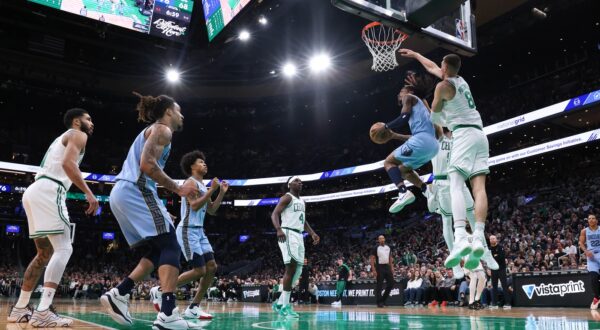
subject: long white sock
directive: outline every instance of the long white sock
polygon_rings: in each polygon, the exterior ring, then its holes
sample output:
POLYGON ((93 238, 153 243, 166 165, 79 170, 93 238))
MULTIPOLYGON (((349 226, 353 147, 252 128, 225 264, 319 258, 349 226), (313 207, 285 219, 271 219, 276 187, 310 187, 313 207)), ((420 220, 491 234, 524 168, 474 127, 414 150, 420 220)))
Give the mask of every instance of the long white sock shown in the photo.
POLYGON ((18 301, 17 302, 15 305, 16 308, 25 308, 28 304, 29 303, 32 292, 33 291, 27 291, 21 290, 18 301))
POLYGON ((289 305, 290 298, 291 294, 291 291, 283 291, 279 301, 280 305, 284 306, 289 305))
POLYGON ((485 236, 484 232, 485 226, 485 222, 478 222, 480 221, 476 222, 474 230, 474 236, 479 238, 483 242, 485 242, 485 236))
POLYGON ((452 218, 448 216, 442 215, 443 229, 443 236, 449 250, 451 252, 453 248, 454 238, 452 220, 452 218))
POLYGON ((44 311, 48 309, 52 303, 55 293, 56 289, 48 287, 44 287, 42 293, 40 302, 37 308, 37 311, 44 311))

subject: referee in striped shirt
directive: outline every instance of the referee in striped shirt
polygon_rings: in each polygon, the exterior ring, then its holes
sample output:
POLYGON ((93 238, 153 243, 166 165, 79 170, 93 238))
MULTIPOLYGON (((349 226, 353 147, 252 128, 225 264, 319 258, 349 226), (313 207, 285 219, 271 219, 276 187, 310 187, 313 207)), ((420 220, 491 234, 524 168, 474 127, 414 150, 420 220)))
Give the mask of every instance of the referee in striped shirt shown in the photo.
POLYGON ((378 245, 370 257, 371 268, 377 280, 375 296, 376 296, 377 306, 381 308, 385 307, 386 300, 387 300, 394 285, 393 271, 393 258, 391 254, 391 250, 389 246, 385 244, 385 237, 381 234, 378 238, 378 245), (384 279, 386 282, 386 287, 383 296, 381 295, 384 279))

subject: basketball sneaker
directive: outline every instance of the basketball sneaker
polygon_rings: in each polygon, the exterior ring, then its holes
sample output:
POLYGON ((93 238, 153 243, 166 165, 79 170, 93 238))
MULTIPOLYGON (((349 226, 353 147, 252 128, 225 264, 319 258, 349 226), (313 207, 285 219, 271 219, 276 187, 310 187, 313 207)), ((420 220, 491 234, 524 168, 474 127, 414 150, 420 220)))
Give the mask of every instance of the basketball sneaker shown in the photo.
POLYGON ((491 253, 489 249, 486 248, 484 253, 482 257, 481 256, 481 260, 485 262, 488 268, 492 270, 497 270, 499 269, 499 265, 498 264, 491 253))
POLYGON ((188 306, 186 310, 184 312, 183 317, 186 319, 192 319, 209 320, 213 318, 214 317, 210 314, 203 311, 202 310, 199 306, 194 306, 192 309, 188 306))
POLYGON ((31 318, 31 316, 33 312, 33 308, 30 304, 22 308, 18 308, 14 305, 13 305, 10 312, 8 317, 7 320, 9 323, 28 323, 31 318))
POLYGON ((597 310, 600 303, 600 299, 599 299, 595 297, 592 302, 590 306, 590 309, 593 310, 597 310))
POLYGON ((464 264, 464 268, 469 270, 473 270, 477 268, 480 264, 480 259, 475 257, 473 253, 471 253, 467 258, 464 264))
POLYGON ((332 303, 331 304, 332 307, 341 307, 342 305, 341 300, 337 300, 339 301, 336 301, 332 303))
POLYGON ((174 330, 197 329, 202 329, 202 325, 185 321, 179 313, 179 308, 175 307, 173 310, 171 315, 169 316, 162 312, 158 314, 156 319, 153 323, 152 330, 174 330))
POLYGON ((46 310, 40 311, 34 310, 29 321, 29 325, 35 328, 63 327, 69 327, 73 323, 72 319, 60 317, 55 311, 52 306, 46 310))
POLYGON ((277 313, 279 313, 282 307, 282 305, 280 304, 278 304, 278 300, 277 299, 274 303, 273 301, 272 307, 273 311, 277 313))
POLYGON ((453 278, 456 279, 460 279, 464 278, 464 271, 460 265, 455 265, 457 266, 452 267, 453 273, 453 278))
POLYGON ((117 288, 113 288, 104 294, 100 299, 102 305, 114 321, 122 325, 132 325, 133 321, 130 314, 128 310, 129 300, 130 295, 128 294, 121 296, 117 288))
POLYGON ((294 311, 292 306, 289 304, 284 306, 280 309, 279 314, 280 316, 292 318, 299 318, 299 314, 294 311))
POLYGON ((480 238, 478 237, 473 236, 472 248, 472 252, 471 253, 475 258, 480 259, 481 259, 485 251, 484 245, 483 244, 480 238))
POLYGON ((389 211, 391 213, 397 213, 401 211, 405 206, 414 202, 415 198, 414 194, 410 191, 406 191, 405 193, 399 193, 398 199, 390 206, 389 211))
POLYGON ((510 305, 504 305, 503 308, 505 310, 511 310, 512 308, 512 306, 510 305))
POLYGON ((159 286, 154 286, 156 287, 152 287, 150 291, 150 295, 154 308, 157 312, 161 312, 162 300, 162 291, 161 291, 159 286))
POLYGON ((445 261, 445 267, 452 268, 460 264, 460 260, 465 256, 472 252, 472 247, 468 239, 468 235, 459 239, 455 242, 452 250, 448 256, 445 261))

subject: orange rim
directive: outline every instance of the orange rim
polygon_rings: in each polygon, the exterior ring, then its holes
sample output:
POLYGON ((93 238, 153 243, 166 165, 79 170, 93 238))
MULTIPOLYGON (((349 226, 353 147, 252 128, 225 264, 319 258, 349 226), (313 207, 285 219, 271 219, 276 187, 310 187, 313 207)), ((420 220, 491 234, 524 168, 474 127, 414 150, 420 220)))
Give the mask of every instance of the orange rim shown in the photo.
POLYGON ((402 42, 408 38, 408 35, 404 33, 397 29, 394 30, 394 34, 398 34, 398 38, 395 39, 390 41, 383 41, 373 40, 368 37, 367 38, 366 32, 370 29, 377 26, 381 26, 383 25, 379 22, 372 22, 368 24, 362 29, 362 39, 371 44, 384 45, 389 45, 402 42))

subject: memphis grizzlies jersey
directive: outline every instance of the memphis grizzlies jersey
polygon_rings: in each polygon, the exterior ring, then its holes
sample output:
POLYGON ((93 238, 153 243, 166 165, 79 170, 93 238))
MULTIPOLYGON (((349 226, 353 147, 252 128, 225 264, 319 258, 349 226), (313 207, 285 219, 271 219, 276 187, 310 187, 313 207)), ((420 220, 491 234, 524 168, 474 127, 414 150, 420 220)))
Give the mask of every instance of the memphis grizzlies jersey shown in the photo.
MULTIPOLYGON (((129 150, 127 157, 124 162, 121 172, 116 176, 116 181, 122 180, 131 182, 140 186, 156 191, 156 183, 148 176, 140 171, 141 157, 145 142, 146 142, 145 133, 149 127, 145 129, 137 136, 129 150)), ((160 168, 163 169, 169 156, 171 145, 170 143, 164 147, 162 154, 157 161, 160 168)))
MULTIPOLYGON (((203 227, 205 217, 207 209, 208 203, 207 203, 201 208, 196 211, 192 209, 190 204, 186 197, 182 197, 181 204, 181 215, 184 219, 177 225, 184 227, 203 227)), ((192 177, 188 178, 194 181, 200 193, 200 196, 204 196, 207 192, 206 186, 201 182, 197 180, 192 177)))
POLYGON ((301 232, 304 230, 305 214, 305 202, 299 198, 295 197, 292 193, 287 193, 288 196, 289 194, 292 198, 291 202, 288 205, 281 213, 281 227, 297 230, 301 232))
POLYGON ((455 95, 453 99, 444 101, 442 110, 446 115, 445 117, 447 126, 450 130, 454 130, 457 125, 476 125, 483 129, 481 117, 477 109, 471 93, 470 88, 466 81, 460 76, 450 77, 445 79, 455 87, 455 95))
POLYGON ((409 124, 410 130, 412 135, 416 135, 420 133, 426 133, 435 136, 435 131, 432 123, 430 117, 430 113, 429 111, 420 99, 417 98, 417 103, 413 105, 411 112, 409 120, 409 124))
MULTIPOLYGON (((65 189, 68 191, 73 182, 68 177, 62 166, 66 147, 62 142, 63 136, 74 129, 69 129, 54 140, 48 149, 40 165, 40 169, 37 173, 35 177, 36 180, 42 177, 47 177, 61 182, 65 189)), ((85 150, 82 150, 78 158, 77 163, 79 166, 84 156, 85 150)))
POLYGON ((587 250, 588 250, 592 251, 595 255, 600 254, 600 227, 593 231, 588 227, 586 227, 586 244, 587 250))
POLYGON ((431 160, 432 164, 433 174, 434 176, 438 176, 447 175, 448 161, 450 151, 452 144, 452 140, 445 135, 441 135, 443 136, 439 140, 439 150, 436 156, 431 160))

